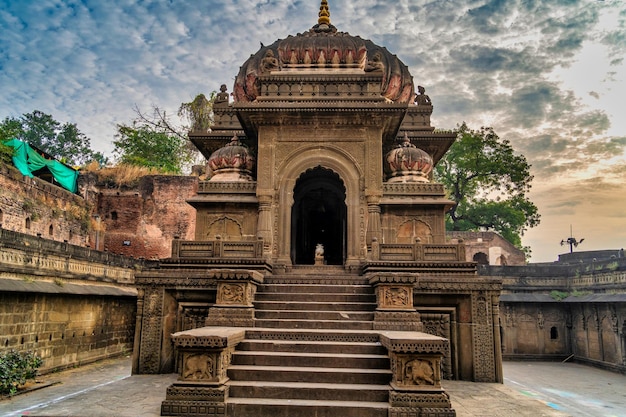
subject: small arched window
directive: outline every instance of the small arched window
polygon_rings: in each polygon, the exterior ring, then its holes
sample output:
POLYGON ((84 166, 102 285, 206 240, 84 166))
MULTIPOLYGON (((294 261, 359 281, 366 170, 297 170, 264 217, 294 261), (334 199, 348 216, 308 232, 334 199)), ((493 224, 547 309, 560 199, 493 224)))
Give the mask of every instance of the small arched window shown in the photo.
POLYGON ((113 220, 117 220, 118 218, 118 213, 116 211, 112 211, 111 214, 111 219, 113 220))
POLYGON ((29 230, 31 227, 31 221, 30 217, 27 217, 25 220, 25 228, 29 230))
POLYGON ((53 225, 50 225, 49 228, 49 236, 53 236, 54 232, 54 228, 53 225))
POLYGON ((550 330, 550 338, 551 340, 555 340, 558 339, 558 330, 554 325, 550 330))
POLYGON ((480 265, 488 265, 489 263, 488 257, 485 253, 481 252, 477 252, 473 257, 473 261, 478 263, 480 265))

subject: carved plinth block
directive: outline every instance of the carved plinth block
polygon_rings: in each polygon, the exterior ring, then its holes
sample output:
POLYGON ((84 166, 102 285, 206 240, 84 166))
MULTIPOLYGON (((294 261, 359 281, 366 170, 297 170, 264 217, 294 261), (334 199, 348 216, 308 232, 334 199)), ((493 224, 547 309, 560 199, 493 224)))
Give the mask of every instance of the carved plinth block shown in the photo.
POLYGON ((226 411, 225 401, 228 396, 228 386, 212 387, 179 381, 167 388, 166 397, 161 406, 161 416, 184 416, 221 417, 226 415, 226 411))
POLYGON ((222 417, 226 416, 226 403, 213 403, 205 401, 172 401, 164 400, 161 406, 161 416, 208 417, 222 417))
POLYGON ((205 322, 207 326, 219 326, 242 327, 254 327, 254 308, 222 307, 211 307, 207 318, 205 322))
POLYGON ((456 415, 455 410, 448 408, 436 408, 432 409, 428 408, 424 408, 396 407, 390 407, 388 415, 390 417, 455 417, 456 415))
POLYGON ((391 391, 389 399, 390 406, 394 408, 419 409, 449 409, 451 406, 450 400, 448 394, 444 392, 428 393, 421 393, 403 392, 391 391))
POLYGON ((423 324, 420 319, 420 315, 417 311, 412 312, 392 311, 391 312, 381 311, 375 311, 373 327, 376 330, 410 331, 422 332, 423 328, 423 324))

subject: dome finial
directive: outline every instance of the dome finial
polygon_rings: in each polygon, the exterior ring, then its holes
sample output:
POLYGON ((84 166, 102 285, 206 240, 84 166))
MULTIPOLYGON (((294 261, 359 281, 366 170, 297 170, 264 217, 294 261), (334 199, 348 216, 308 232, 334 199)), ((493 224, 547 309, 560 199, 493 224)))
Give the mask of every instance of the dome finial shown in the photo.
POLYGON ((323 25, 330 25, 330 14, 327 0, 322 0, 321 3, 319 14, 318 24, 323 25))

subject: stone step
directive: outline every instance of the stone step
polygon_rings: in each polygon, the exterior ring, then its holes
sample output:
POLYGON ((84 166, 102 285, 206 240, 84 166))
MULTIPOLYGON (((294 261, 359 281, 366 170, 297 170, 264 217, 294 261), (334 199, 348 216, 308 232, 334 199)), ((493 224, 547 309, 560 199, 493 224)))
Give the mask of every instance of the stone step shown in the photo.
POLYGON ((328 320, 339 320, 344 321, 348 320, 357 321, 370 321, 374 319, 374 312, 334 311, 330 312, 326 311, 287 310, 255 310, 255 317, 258 319, 305 319, 328 320))
POLYGON ((229 365, 227 372, 230 379, 237 381, 262 381, 285 382, 301 382, 335 384, 369 384, 380 385, 389 384, 392 376, 390 369, 332 368, 316 367, 261 366, 246 365, 229 365))
POLYGON ((379 343, 379 333, 370 331, 358 330, 348 330, 344 329, 340 330, 330 329, 291 329, 265 328, 258 327, 246 329, 246 339, 251 340, 294 342, 328 342, 351 343, 379 343))
POLYGON ((309 320, 287 319, 255 319, 255 326, 258 327, 272 328, 293 329, 329 329, 362 330, 373 330, 373 321, 329 320, 309 320))
POLYGON ((376 307, 376 303, 350 302, 324 302, 288 301, 254 301, 255 308, 262 310, 304 310, 311 311, 315 310, 322 311, 374 311, 376 307))
POLYGON ((378 342, 365 343, 347 342, 302 341, 284 340, 259 340, 245 339, 237 345, 237 351, 262 351, 285 352, 331 353, 344 353, 386 355, 388 351, 378 342))
POLYGON ((258 286, 258 292, 298 293, 339 293, 362 294, 373 294, 374 292, 373 288, 369 285, 338 285, 316 284, 300 284, 296 285, 288 284, 267 284, 267 277, 266 282, 258 286))
POLYGON ((387 402, 389 398, 389 385, 359 384, 330 384, 287 382, 253 381, 231 381, 227 382, 230 397, 240 397, 274 399, 299 399, 333 401, 387 402))
POLYGON ((257 292, 254 299, 258 302, 267 301, 289 301, 293 302, 298 301, 313 301, 321 303, 342 303, 346 302, 355 303, 376 303, 376 298, 374 294, 361 294, 339 293, 289 293, 267 292, 257 292))
POLYGON ((310 400, 243 398, 230 398, 227 403, 227 415, 241 417, 387 417, 389 407, 388 403, 382 402, 373 402, 310 400))
POLYGON ((273 285, 277 284, 292 285, 322 285, 355 286, 353 285, 369 286, 369 279, 356 275, 343 275, 339 274, 334 276, 310 275, 278 275, 269 276, 264 278, 264 284, 268 284, 273 285))
POLYGON ((241 351, 237 350, 232 357, 232 365, 278 366, 309 367, 342 368, 383 369, 390 369, 389 359, 387 355, 342 353, 322 353, 300 352, 245 351, 241 351))

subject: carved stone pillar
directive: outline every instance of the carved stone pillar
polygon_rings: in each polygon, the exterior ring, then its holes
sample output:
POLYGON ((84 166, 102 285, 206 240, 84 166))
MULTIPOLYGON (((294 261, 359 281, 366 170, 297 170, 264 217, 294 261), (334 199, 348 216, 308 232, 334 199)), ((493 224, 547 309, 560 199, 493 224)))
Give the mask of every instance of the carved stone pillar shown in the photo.
POLYGON ((502 356, 502 354, 500 324, 499 301, 499 295, 492 295, 492 313, 494 347, 495 363, 495 376, 496 382, 503 383, 502 356))
POLYGON ((371 245, 373 238, 380 240, 382 236, 381 214, 380 201, 380 196, 369 195, 367 196, 368 216, 367 229, 367 233, 366 237, 368 246, 371 245))
POLYGON ((380 336, 381 344, 387 348, 390 359, 392 374, 391 389, 389 399, 390 404, 389 417, 453 417, 457 414, 451 407, 449 397, 441 385, 441 359, 449 350, 449 340, 439 337, 420 333, 409 335, 405 332, 383 332, 380 336))
POLYGON ((385 274, 374 274, 370 275, 369 281, 375 288, 377 300, 377 308, 375 312, 374 323, 374 329, 379 330, 422 331, 422 325, 419 314, 413 304, 413 288, 418 279, 418 274, 387 273, 385 274))
POLYGON ((208 327, 180 332, 173 334, 172 339, 176 349, 178 358, 178 381, 168 387, 165 400, 161 406, 161 416, 170 416, 226 417, 226 400, 228 396, 228 387, 224 384, 228 381, 227 370, 236 346, 245 336, 245 331, 241 329, 208 327))
POLYGON ((257 230, 257 236, 263 239, 264 245, 263 254, 269 256, 271 255, 272 239, 272 217, 271 213, 272 199, 272 195, 258 195, 259 206, 258 208, 259 212, 257 230))

